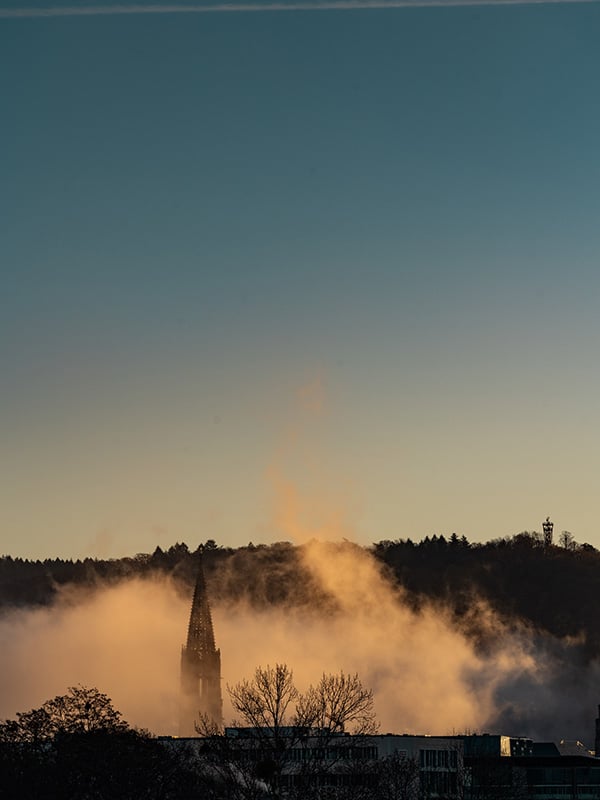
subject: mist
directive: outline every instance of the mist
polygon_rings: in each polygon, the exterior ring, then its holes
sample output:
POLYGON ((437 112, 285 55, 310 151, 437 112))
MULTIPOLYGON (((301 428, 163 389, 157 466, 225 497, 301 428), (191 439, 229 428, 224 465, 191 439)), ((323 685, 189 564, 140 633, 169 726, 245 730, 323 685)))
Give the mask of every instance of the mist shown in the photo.
MULTIPOLYGON (((230 722, 233 716, 225 687, 251 675, 255 666, 285 662, 291 667, 300 690, 317 681, 323 672, 358 672, 365 686, 372 688, 381 732, 445 734, 473 731, 488 731, 512 735, 591 740, 599 672, 598 664, 585 662, 581 641, 556 639, 501 620, 482 602, 474 600, 471 615, 459 623, 443 607, 425 606, 414 612, 368 550, 346 541, 336 543, 312 540, 297 549, 317 591, 312 605, 251 608, 246 601, 212 603, 216 643, 221 650, 225 721, 230 722)), ((90 591, 63 590, 53 607, 5 612, 0 619, 0 719, 34 707, 78 684, 94 686, 109 695, 128 723, 161 734, 178 734, 179 651, 184 643, 191 600, 168 578, 136 579, 90 591)))
POLYGON ((175 732, 178 720, 178 682, 179 652, 185 631, 188 603, 177 594, 175 587, 168 579, 151 581, 131 580, 112 587, 100 587, 95 590, 67 590, 60 593, 58 601, 51 607, 5 613, 0 618, 0 670, 3 678, 0 690, 0 718, 12 717, 18 711, 26 711, 78 684, 96 687, 110 696, 115 706, 129 723, 158 733, 175 732))

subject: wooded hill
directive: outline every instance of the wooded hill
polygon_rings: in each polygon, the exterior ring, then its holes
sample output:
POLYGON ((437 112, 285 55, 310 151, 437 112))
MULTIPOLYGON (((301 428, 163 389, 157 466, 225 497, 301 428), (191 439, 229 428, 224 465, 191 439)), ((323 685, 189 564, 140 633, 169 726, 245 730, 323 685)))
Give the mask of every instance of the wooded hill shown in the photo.
MULTIPOLYGON (((509 626, 522 623, 556 636, 583 636, 582 648, 587 660, 600 655, 600 616, 597 611, 600 594, 600 552, 589 544, 579 545, 569 536, 561 536, 561 545, 544 546, 541 534, 527 532, 485 543, 471 543, 463 536, 433 536, 416 543, 409 540, 381 541, 368 548, 383 567, 391 583, 402 588, 406 602, 416 609, 425 603, 442 604, 475 636, 482 635, 471 612, 479 598, 485 600, 509 626)), ((286 542, 237 548, 220 547, 211 539, 191 552, 184 543, 127 558, 104 560, 99 559, 30 561, 8 556, 0 557, 0 610, 52 604, 63 587, 93 588, 102 585, 109 585, 134 577, 169 574, 184 593, 190 593, 199 553, 203 553, 204 568, 213 604, 246 602, 257 608, 276 605, 335 608, 333 598, 325 596, 303 564, 300 548, 286 542)))

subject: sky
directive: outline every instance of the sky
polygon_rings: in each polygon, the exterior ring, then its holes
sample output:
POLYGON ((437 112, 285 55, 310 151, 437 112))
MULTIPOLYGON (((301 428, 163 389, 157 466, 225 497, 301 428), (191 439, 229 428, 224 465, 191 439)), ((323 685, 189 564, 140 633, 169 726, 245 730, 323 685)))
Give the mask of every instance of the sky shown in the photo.
POLYGON ((597 526, 600 374, 597 367, 600 283, 600 3, 173 14, 2 17, 1 11, 27 5, 0 0, 1 181, 0 443, 0 553, 27 558, 120 557, 184 541, 192 548, 209 537, 226 546, 294 539, 294 526, 279 513, 281 493, 292 492, 307 529, 322 538, 348 538, 360 543, 455 532, 477 542, 537 529, 547 514, 578 541, 600 546, 597 526))

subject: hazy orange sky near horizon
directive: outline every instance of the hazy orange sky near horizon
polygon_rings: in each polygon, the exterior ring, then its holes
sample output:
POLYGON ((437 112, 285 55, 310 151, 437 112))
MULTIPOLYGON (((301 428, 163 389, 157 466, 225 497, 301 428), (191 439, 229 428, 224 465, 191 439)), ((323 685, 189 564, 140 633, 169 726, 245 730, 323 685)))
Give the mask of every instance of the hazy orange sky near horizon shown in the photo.
MULTIPOLYGON (((546 515, 581 542, 600 547, 596 528, 600 317, 600 149, 600 3, 237 14, 96 16, 0 20, 0 95, 3 99, 0 263, 2 268, 0 441, 0 554, 38 558, 123 557, 184 541, 192 548, 209 538, 231 547, 286 538, 273 494, 277 483, 295 487, 309 528, 332 527, 359 543, 457 533, 477 542, 539 528, 546 515)), ((3 9, 16 8, 16 0, 0 0, 3 9)))
MULTIPOLYGON (((402 431, 405 442, 409 441, 413 459, 406 459, 395 437, 373 440, 373 429, 355 430, 347 438, 343 434, 343 403, 330 391, 324 370, 320 370, 281 399, 288 412, 280 415, 279 430, 265 431, 264 440, 258 441, 251 421, 245 430, 238 428, 239 452, 234 441, 227 442, 232 461, 225 459, 223 444, 214 442, 205 455, 206 483, 201 490, 195 483, 199 463, 180 440, 188 466, 179 461, 178 470, 159 460, 159 443, 145 442, 149 451, 156 453, 141 463, 128 452, 113 465, 107 452, 103 456, 105 469, 114 467, 115 475, 71 474, 72 486, 80 490, 68 498, 55 490, 65 474, 38 474, 36 506, 21 517, 21 537, 3 536, 3 553, 23 557, 121 557, 184 541, 192 548, 209 538, 226 547, 286 540, 298 544, 311 538, 333 541, 345 538, 364 544, 388 539, 457 533, 477 542, 526 530, 541 530, 542 520, 550 513, 555 524, 555 538, 563 529, 572 530, 577 540, 595 542, 592 520, 582 511, 566 520, 553 512, 567 501, 565 480, 548 471, 551 454, 541 447, 517 466, 496 456, 489 472, 478 472, 475 463, 468 468, 470 496, 465 498, 465 473, 457 473, 454 463, 458 445, 448 427, 436 438, 418 443, 414 428, 402 431), (585 520, 588 533, 583 538, 571 521, 585 520), (511 502, 497 509, 503 487, 511 502), (453 437, 453 445, 444 449, 441 438, 453 437), (96 528, 91 521, 96 514, 96 528)), ((216 429, 226 423, 216 416, 212 423, 216 429)), ((8 517, 18 511, 10 507, 3 510, 8 517)), ((471 441, 471 453, 483 446, 471 441)))

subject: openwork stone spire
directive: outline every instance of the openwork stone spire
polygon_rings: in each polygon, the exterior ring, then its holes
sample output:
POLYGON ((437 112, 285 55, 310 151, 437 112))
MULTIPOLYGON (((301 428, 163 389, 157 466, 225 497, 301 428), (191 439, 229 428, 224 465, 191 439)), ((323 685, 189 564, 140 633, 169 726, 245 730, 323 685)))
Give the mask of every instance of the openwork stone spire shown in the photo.
POLYGON ((181 660, 181 703, 180 736, 196 736, 195 723, 199 721, 199 713, 220 728, 222 724, 222 708, 220 650, 216 649, 211 613, 207 594, 202 562, 200 557, 188 628, 187 643, 182 647, 181 660))

